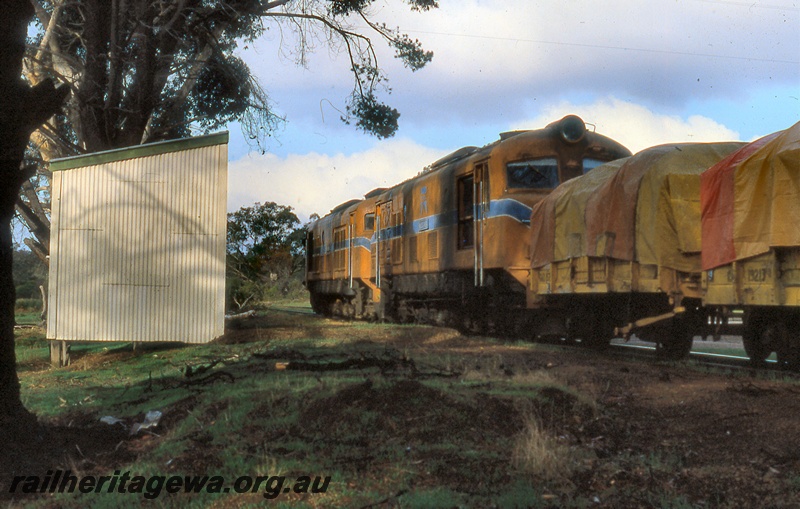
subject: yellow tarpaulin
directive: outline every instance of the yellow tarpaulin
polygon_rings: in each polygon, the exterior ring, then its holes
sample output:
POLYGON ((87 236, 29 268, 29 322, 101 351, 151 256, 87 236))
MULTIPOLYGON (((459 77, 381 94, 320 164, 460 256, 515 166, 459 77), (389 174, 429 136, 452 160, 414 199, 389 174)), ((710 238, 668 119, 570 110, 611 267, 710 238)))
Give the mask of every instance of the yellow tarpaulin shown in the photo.
POLYGON ((532 267, 540 267, 552 262, 586 255, 585 228, 584 213, 587 199, 600 184, 611 178, 627 158, 623 158, 600 166, 581 177, 569 180, 560 186, 535 206, 532 213, 531 226, 532 232, 531 251, 532 267))
POLYGON ((734 151, 743 146, 743 143, 705 143, 674 145, 646 170, 641 181, 636 211, 635 260, 642 264, 653 264, 685 272, 700 272, 701 231, 700 174, 734 151))
POLYGON ((700 174, 731 152, 741 147, 742 143, 708 143, 704 144, 675 144, 658 146, 640 152, 631 157, 608 163, 562 185, 535 207, 532 216, 532 267, 540 267, 548 263, 586 256, 608 257, 660 265, 687 272, 700 270, 700 174))
POLYGON ((701 194, 702 200, 703 269, 707 270, 739 260, 762 254, 774 247, 791 247, 800 245, 800 122, 786 130, 775 133, 750 143, 703 174, 701 194))
POLYGON ((737 260, 767 252, 771 247, 788 246, 800 246, 800 122, 777 137, 740 164, 734 175, 735 217, 733 242, 737 260))
POLYGON ((605 164, 592 170, 579 179, 574 179, 574 184, 558 198, 556 206, 555 239, 555 246, 554 261, 558 261, 586 256, 587 252, 585 210, 587 202, 592 193, 603 183, 609 180, 629 158, 625 158, 605 164))

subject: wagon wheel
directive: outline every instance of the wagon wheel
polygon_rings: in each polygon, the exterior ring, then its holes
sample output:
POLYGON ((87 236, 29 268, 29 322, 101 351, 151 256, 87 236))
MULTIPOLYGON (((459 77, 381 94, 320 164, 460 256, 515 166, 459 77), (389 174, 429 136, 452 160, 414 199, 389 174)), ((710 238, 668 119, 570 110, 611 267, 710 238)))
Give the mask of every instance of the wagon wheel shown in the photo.
POLYGON ((746 353, 754 367, 763 367, 766 360, 773 350, 773 346, 775 331, 769 319, 764 315, 755 313, 746 319, 743 334, 743 345, 746 353))
POLYGON ((672 318, 670 325, 666 329, 664 333, 660 335, 659 339, 656 343, 656 356, 665 360, 681 360, 688 356, 692 348, 694 336, 697 332, 697 320, 692 317, 672 318))
POLYGON ((604 351, 610 348, 611 341, 615 336, 615 324, 613 319, 608 316, 601 316, 596 318, 593 329, 584 340, 587 347, 596 351, 604 351))
POLYGON ((781 316, 767 324, 761 331, 761 343, 769 350, 776 351, 778 366, 784 369, 797 370, 800 363, 800 346, 791 336, 785 320, 781 316))
POLYGON ((333 315, 334 316, 339 317, 343 316, 343 303, 341 299, 336 299, 334 303, 332 305, 331 311, 333 315))
POLYGON ((573 345, 584 342, 584 338, 587 334, 588 327, 581 326, 589 320, 584 319, 583 321, 578 318, 577 312, 568 316, 564 322, 565 334, 557 339, 567 345, 573 345))
POLYGON ((614 335, 613 332, 614 328, 613 323, 606 314, 589 310, 584 316, 582 327, 577 327, 575 338, 580 340, 580 344, 591 349, 599 351, 607 349, 614 335))
POLYGON ((656 356, 665 360, 681 360, 688 356, 692 348, 694 335, 690 333, 680 333, 667 340, 656 343, 656 356))

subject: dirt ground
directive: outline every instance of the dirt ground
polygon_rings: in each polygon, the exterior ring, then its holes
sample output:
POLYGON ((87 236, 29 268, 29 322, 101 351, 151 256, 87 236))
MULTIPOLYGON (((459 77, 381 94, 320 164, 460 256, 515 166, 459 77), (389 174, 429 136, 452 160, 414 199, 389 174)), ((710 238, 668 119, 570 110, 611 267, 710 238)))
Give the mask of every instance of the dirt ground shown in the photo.
MULTIPOLYGON (((711 371, 681 364, 619 359, 610 354, 555 347, 531 349, 486 338, 465 337, 453 330, 433 327, 364 327, 295 314, 273 315, 244 320, 218 341, 227 344, 305 337, 355 337, 366 344, 379 344, 413 359, 441 355, 457 358, 460 380, 485 381, 482 400, 459 399, 408 376, 377 385, 369 381, 344 388, 332 396, 313 401, 303 410, 301 423, 285 432, 335 443, 337 425, 361 410, 375 416, 353 450, 365 451, 379 443, 429 443, 457 439, 477 448, 518 435, 524 426, 524 415, 514 398, 492 395, 492 380, 504 376, 511 380, 544 372, 576 393, 590 396, 586 403, 569 392, 554 389, 538 394, 544 425, 559 443, 580 452, 566 479, 542 483, 551 507, 560 507, 561 501, 582 496, 593 507, 684 507, 676 502, 664 502, 664 493, 692 507, 800 507, 800 384, 793 378, 760 373, 711 371), (425 427, 414 424, 424 419, 425 427)), ((116 435, 90 415, 73 414, 44 422, 36 441, 3 446, 0 473, 4 479, 18 472, 34 472, 60 463, 90 472, 127 464, 146 452, 153 437, 116 435)), ((448 460, 434 462, 430 452, 421 451, 413 460, 432 464, 425 482, 466 493, 477 481, 462 469, 450 468, 448 460)), ((507 481, 509 466, 507 458, 472 466, 485 478, 497 483, 507 481)), ((366 470, 378 468, 380 460, 368 454, 354 454, 352 468, 366 470)), ((213 467, 215 460, 206 448, 203 456, 179 458, 186 465, 213 467)), ((173 421, 182 419, 193 406, 186 400, 168 413, 173 421)), ((264 432, 255 425, 249 432, 256 434, 264 432)), ((374 507, 392 507, 392 500, 374 507)))

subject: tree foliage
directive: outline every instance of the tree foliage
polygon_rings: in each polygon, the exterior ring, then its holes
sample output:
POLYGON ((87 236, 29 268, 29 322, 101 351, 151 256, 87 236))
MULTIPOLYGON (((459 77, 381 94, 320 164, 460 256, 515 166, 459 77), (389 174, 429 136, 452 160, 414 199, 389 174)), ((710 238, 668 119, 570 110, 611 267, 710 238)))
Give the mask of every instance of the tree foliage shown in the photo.
POLYGON ((250 300, 261 300, 272 288, 279 287, 280 291, 286 292, 292 278, 303 265, 303 243, 306 229, 300 227, 300 222, 291 207, 268 202, 263 204, 257 203, 251 207, 244 207, 233 213, 228 213, 227 242, 228 290, 227 294, 228 308, 241 308, 250 300))
POLYGON ((13 255, 13 274, 17 299, 36 299, 41 300, 41 293, 38 286, 46 284, 48 275, 46 269, 31 251, 19 249, 15 249, 13 255))
MULTIPOLYGON (((291 49, 300 65, 307 64, 307 55, 318 41, 348 54, 354 85, 345 109, 344 120, 362 130, 382 138, 395 134, 399 112, 378 99, 380 93, 388 91, 371 36, 376 36, 390 45, 409 70, 418 70, 430 61, 433 55, 400 31, 374 21, 369 12, 376 0, 28 0, 36 11, 35 33, 30 40, 23 73, 33 86, 48 78, 67 84, 72 92, 63 112, 52 117, 34 136, 34 149, 28 156, 39 164, 56 157, 99 151, 218 130, 233 120, 239 121, 249 138, 259 147, 283 120, 273 109, 268 96, 245 63, 234 54, 238 45, 251 42, 270 29, 293 33, 298 46, 291 49)), ((31 183, 18 202, 18 214, 40 242, 29 247, 46 256, 49 242, 48 197, 38 192, 46 183, 31 183)), ((413 10, 425 11, 438 6, 436 0, 404 0, 413 10)))

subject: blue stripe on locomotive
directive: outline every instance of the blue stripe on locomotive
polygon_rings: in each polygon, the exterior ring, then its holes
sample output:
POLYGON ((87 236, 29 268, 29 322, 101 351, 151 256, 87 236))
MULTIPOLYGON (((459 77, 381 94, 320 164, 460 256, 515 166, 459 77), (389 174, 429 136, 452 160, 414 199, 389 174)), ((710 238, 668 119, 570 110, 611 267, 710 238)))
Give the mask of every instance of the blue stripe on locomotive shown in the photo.
MULTIPOLYGON (((491 200, 485 218, 488 219, 503 217, 509 217, 526 225, 530 225, 531 208, 516 200, 508 198, 491 200)), ((456 211, 441 213, 414 220, 409 224, 411 234, 417 234, 429 231, 433 231, 457 224, 457 215, 456 211)), ((386 241, 405 235, 405 225, 398 225, 380 230, 380 239, 386 241)), ((322 255, 350 247, 350 238, 333 245, 322 246, 316 250, 315 255, 322 255)), ((371 250, 371 246, 377 241, 374 233, 371 238, 357 237, 353 239, 353 247, 371 250)))

